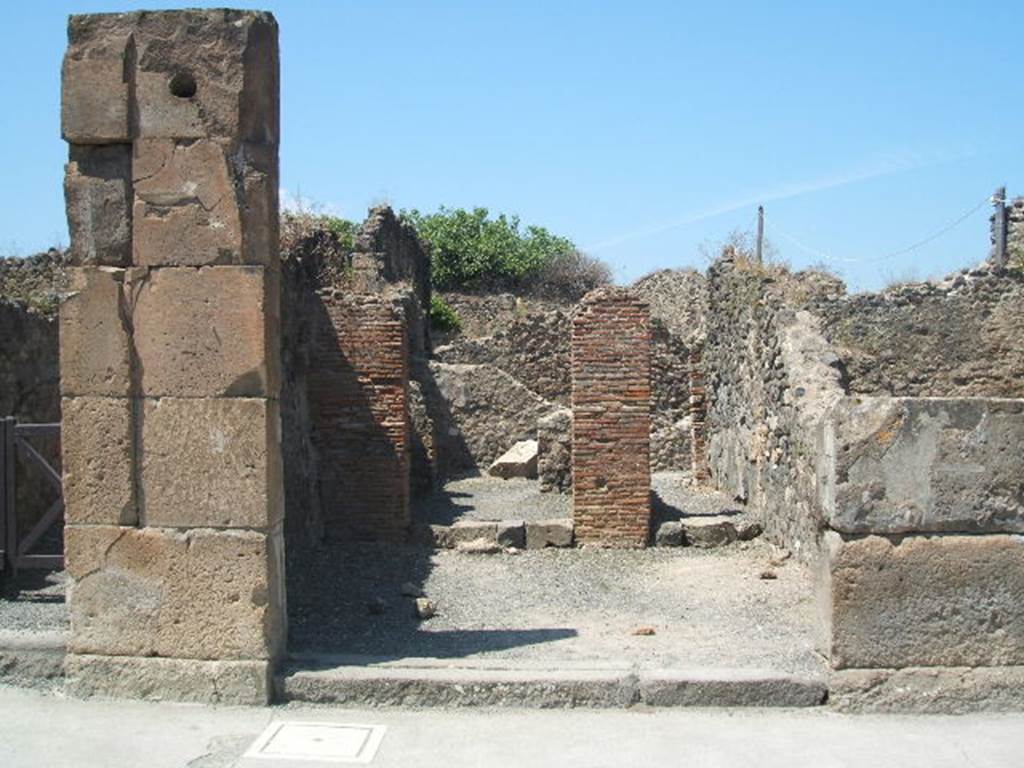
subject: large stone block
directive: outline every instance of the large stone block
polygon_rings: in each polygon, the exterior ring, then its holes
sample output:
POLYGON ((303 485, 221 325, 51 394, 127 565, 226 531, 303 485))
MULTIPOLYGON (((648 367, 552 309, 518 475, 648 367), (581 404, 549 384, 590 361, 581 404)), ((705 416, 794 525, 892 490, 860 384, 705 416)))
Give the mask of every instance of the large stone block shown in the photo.
POLYGON ((71 244, 70 254, 74 263, 82 265, 130 266, 132 237, 131 220, 132 196, 131 191, 131 147, 128 143, 108 146, 72 146, 65 176, 65 195, 71 244))
POLYGON ((144 524, 158 526, 270 529, 283 519, 282 469, 280 447, 280 416, 277 402, 260 399, 238 398, 164 398, 143 400, 141 412, 142 422, 140 517, 144 524))
POLYGON ((1024 451, 1015 449, 1024 439, 1024 401, 970 398, 880 398, 852 397, 842 400, 823 423, 818 487, 826 520, 833 529, 850 533, 951 532, 1024 532, 1024 451))
POLYGON ((134 194, 133 219, 133 256, 135 264, 145 266, 228 264, 258 264, 273 267, 277 262, 276 218, 277 202, 277 175, 276 148, 204 139, 182 142, 169 139, 142 139, 135 142, 132 173, 134 194))
POLYGON ((827 535, 820 594, 827 633, 827 651, 835 668, 899 668, 911 666, 975 666, 1024 664, 1024 537, 1013 535, 965 536, 910 536, 898 539, 875 536, 847 540, 834 532, 827 535))
POLYGON ((224 661, 69 654, 65 660, 66 690, 76 697, 96 696, 164 701, 257 706, 268 704, 272 697, 272 663, 265 660, 234 660, 224 661))
POLYGON ((73 582, 69 602, 72 634, 69 649, 72 653, 123 656, 159 656, 198 659, 273 659, 282 651, 285 633, 283 582, 283 544, 279 529, 270 535, 249 531, 180 530, 107 526, 69 526, 65 529, 66 567, 73 582))
POLYGON ((124 315, 123 298, 124 270, 86 267, 71 270, 69 277, 69 296, 61 306, 59 339, 61 372, 61 393, 66 396, 93 395, 127 397, 131 392, 131 341, 124 315))
POLYGON ((71 524, 133 525, 137 520, 134 487, 134 461, 133 400, 125 398, 91 397, 63 398, 61 406, 61 440, 63 489, 66 521, 71 524))
POLYGON ((63 63, 61 105, 62 134, 70 144, 84 144, 127 143, 131 140, 129 51, 132 44, 130 26, 124 14, 71 16, 68 28, 69 45, 63 63))
POLYGON ((277 397, 280 386, 280 363, 278 274, 260 267, 178 267, 151 270, 134 294, 133 323, 135 346, 140 367, 141 393, 147 397, 179 396, 184 397, 230 396, 237 397, 277 397))
POLYGON ((211 10, 191 10, 131 14, 136 52, 133 73, 139 136, 143 138, 197 139, 202 138, 237 138, 258 143, 277 144, 279 132, 279 69, 276 21, 270 13, 221 9, 211 10))

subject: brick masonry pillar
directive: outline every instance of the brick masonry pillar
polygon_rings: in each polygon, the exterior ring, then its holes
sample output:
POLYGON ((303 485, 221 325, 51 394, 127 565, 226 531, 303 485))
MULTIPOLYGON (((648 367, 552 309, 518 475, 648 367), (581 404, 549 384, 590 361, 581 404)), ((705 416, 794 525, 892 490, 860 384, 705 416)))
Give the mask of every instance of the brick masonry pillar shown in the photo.
POLYGON ((606 287, 587 295, 575 312, 572 331, 573 497, 575 535, 578 542, 614 546, 637 547, 647 545, 650 533, 650 402, 651 330, 648 306, 629 291, 606 287))
POLYGON ((270 14, 255 12, 206 10, 72 16, 63 68, 62 131, 71 148, 65 186, 73 262, 72 290, 61 311, 61 384, 67 563, 71 628, 67 673, 72 691, 189 700, 263 703, 270 697, 273 662, 283 651, 285 635, 283 500, 279 413, 278 80, 277 24, 270 14))
POLYGON ((383 294, 358 293, 342 290, 323 297, 324 316, 318 319, 313 363, 309 375, 308 386, 314 441, 320 461, 320 489, 325 535, 331 539, 402 541, 407 535, 410 522, 409 498, 410 494, 409 338, 405 313, 400 301, 383 294))

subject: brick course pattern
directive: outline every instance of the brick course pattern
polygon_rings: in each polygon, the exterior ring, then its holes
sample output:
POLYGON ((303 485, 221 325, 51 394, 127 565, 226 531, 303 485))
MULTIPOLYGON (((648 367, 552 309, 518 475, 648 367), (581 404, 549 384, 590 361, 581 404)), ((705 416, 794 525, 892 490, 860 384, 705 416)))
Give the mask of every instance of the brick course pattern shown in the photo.
POLYGON ((399 540, 405 537, 410 520, 409 504, 410 486, 409 346, 405 315, 400 304, 386 296, 372 294, 343 296, 339 293, 324 299, 324 315, 317 331, 313 365, 309 375, 308 388, 313 426, 313 441, 320 458, 320 498, 325 534, 333 539, 399 540))
POLYGON ((650 524, 650 480, 651 326, 647 305, 625 289, 602 288, 587 295, 578 307, 573 320, 572 350, 573 470, 573 501, 576 541, 611 546, 641 547, 648 543, 650 524))

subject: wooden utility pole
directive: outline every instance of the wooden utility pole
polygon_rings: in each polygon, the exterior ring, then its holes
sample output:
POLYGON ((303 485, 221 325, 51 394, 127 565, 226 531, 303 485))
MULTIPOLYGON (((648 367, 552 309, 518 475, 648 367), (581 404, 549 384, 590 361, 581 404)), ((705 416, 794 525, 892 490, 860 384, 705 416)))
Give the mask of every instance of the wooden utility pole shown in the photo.
POLYGON ((995 266, 1000 269, 1005 268, 1007 263, 1007 227, 1006 204, 1006 187, 999 187, 995 192, 993 198, 994 210, 994 248, 993 261, 995 266))
POLYGON ((764 210, 763 206, 758 206, 758 219, 756 241, 756 260, 759 264, 763 262, 763 250, 764 228, 764 210))

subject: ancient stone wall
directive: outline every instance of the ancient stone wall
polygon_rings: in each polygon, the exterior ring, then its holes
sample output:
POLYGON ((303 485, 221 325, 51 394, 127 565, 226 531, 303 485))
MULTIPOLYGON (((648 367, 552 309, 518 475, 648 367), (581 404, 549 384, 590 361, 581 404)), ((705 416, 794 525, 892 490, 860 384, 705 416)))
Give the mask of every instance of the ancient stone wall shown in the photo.
POLYGON ((690 345, 679 335, 671 331, 663 320, 652 319, 651 370, 652 403, 651 426, 651 455, 652 471, 689 470, 692 462, 691 445, 692 431, 690 377, 690 345))
POLYGON ((477 337, 464 337, 436 350, 436 358, 443 363, 469 364, 490 364, 514 377, 541 397, 563 405, 568 405, 571 388, 570 363, 571 324, 568 314, 560 310, 543 313, 532 313, 516 318, 505 328, 491 336, 477 337))
POLYGON ((68 669, 72 691, 130 690, 138 696, 154 696, 183 677, 218 681, 181 694, 224 701, 267 701, 273 662, 283 651, 285 636, 282 518, 277 207, 278 81, 277 24, 268 13, 214 10, 73 16, 63 74, 62 129, 71 149, 65 185, 74 270, 60 318, 60 341, 66 553, 71 625, 68 669))
POLYGON ((591 293, 580 303, 573 318, 572 357, 573 388, 572 395, 573 427, 572 450, 573 472, 573 504, 576 539, 581 542, 620 546, 645 546, 650 536, 650 478, 651 328, 647 305, 625 289, 603 288, 591 293))
POLYGON ((1008 263, 1015 268, 1024 269, 1024 197, 1018 197, 1007 205, 1007 249, 1008 263))
POLYGON ((710 308, 703 364, 710 377, 707 450, 711 473, 717 486, 745 503, 760 517, 767 538, 809 560, 816 556, 821 526, 815 483, 817 419, 843 392, 838 360, 820 333, 820 321, 790 298, 802 277, 777 275, 760 266, 729 255, 713 264, 709 271, 710 308))
POLYGON ((823 321, 823 331, 843 361, 851 392, 874 395, 943 397, 958 396, 1024 397, 1024 273, 1015 270, 999 275, 987 266, 953 275, 942 282, 910 284, 889 289, 877 294, 861 294, 815 302, 813 308, 823 321))
MULTIPOLYGON (((20 259, 0 259, 0 417, 11 415, 23 423, 56 423, 60 421, 59 369, 58 353, 57 292, 62 281, 65 259, 59 252, 20 259)), ((19 450, 16 468, 16 504, 19 531, 28 531, 43 516, 56 497, 52 484, 37 466, 19 450)), ((60 468, 60 442, 57 436, 33 437, 32 444, 54 467, 60 468)))
MULTIPOLYGON (((541 397, 559 405, 568 405, 571 393, 571 321, 566 313, 557 311, 532 313, 512 321, 508 327, 492 336, 478 337, 465 336, 436 350, 436 358, 443 363, 493 366, 504 372, 541 397)), ((690 445, 692 434, 690 391, 690 344, 661 321, 652 321, 651 371, 652 385, 651 453, 652 471, 689 470, 692 463, 690 445)), ((495 435, 495 448, 507 449, 508 432, 498 431, 495 435)), ((561 487, 568 481, 564 471, 550 488, 561 487)))
POLYGON ((317 330, 313 352, 315 363, 307 377, 313 440, 319 459, 320 506, 327 538, 402 540, 409 525, 410 466, 409 367, 408 333, 403 305, 399 299, 380 294, 345 294, 342 289, 323 297, 324 315, 317 330))

